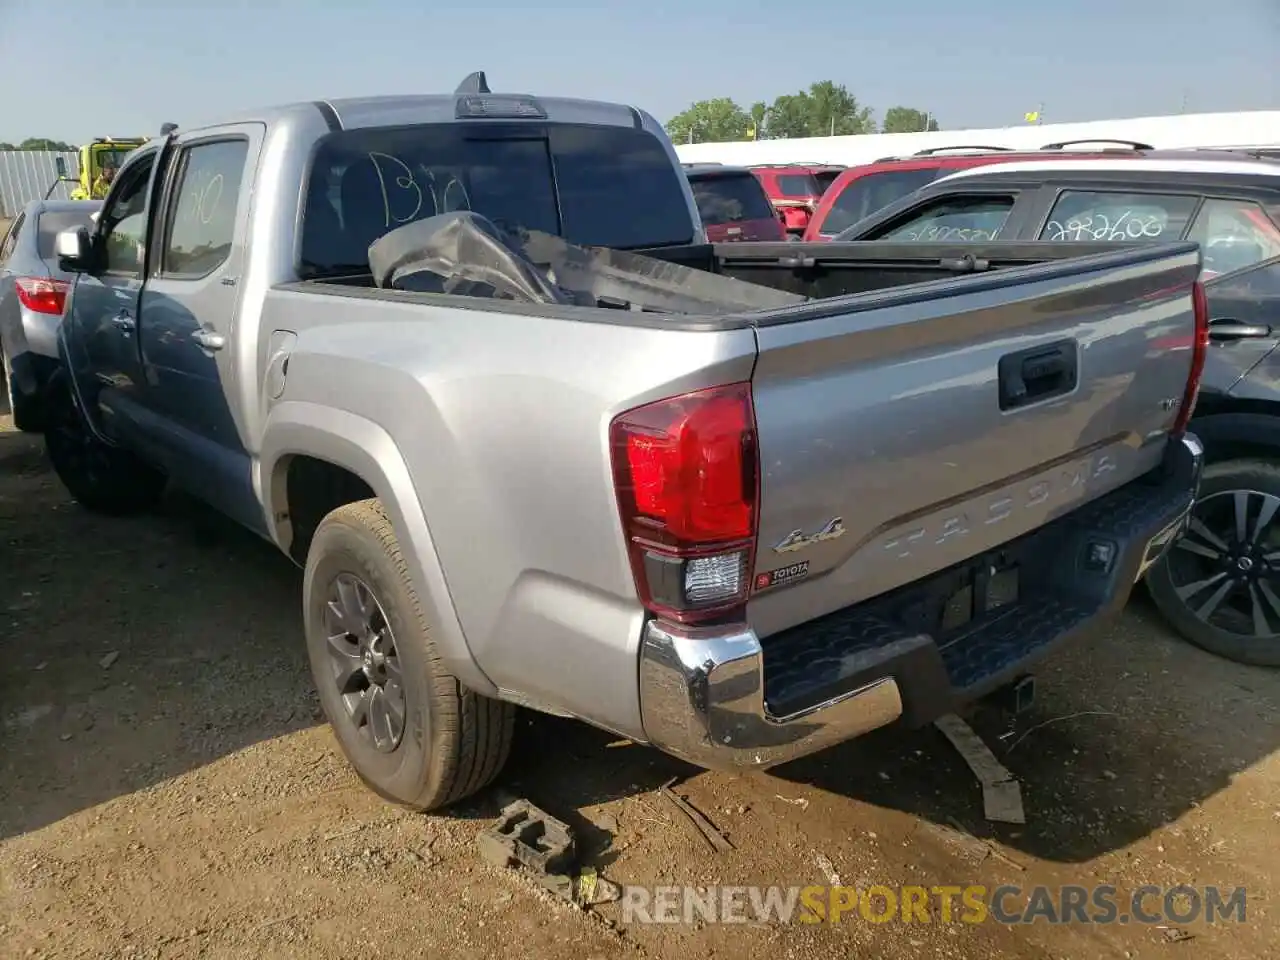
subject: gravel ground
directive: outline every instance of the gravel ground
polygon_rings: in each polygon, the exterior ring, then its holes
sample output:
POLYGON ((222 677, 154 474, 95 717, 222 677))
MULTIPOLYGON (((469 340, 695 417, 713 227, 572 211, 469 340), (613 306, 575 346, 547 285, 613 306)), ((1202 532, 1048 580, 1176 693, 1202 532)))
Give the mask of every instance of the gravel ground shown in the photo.
POLYGON ((1036 707, 1012 734, 989 713, 973 720, 1022 783, 1027 825, 988 825, 976 782, 943 737, 933 729, 851 743, 777 771, 740 777, 702 772, 581 725, 532 715, 521 719, 515 757, 499 788, 444 816, 415 816, 378 800, 349 773, 319 715, 300 641, 299 574, 270 548, 177 497, 151 517, 114 521, 88 515, 70 502, 43 462, 40 445, 0 424, 0 663, 0 957, 488 957, 517 943, 525 957, 936 958, 1257 958, 1275 955, 1275 884, 1280 865, 1280 672, 1235 666, 1172 639, 1141 597, 1120 620, 1044 666, 1036 707), (580 912, 476 857, 473 834, 498 810, 503 791, 530 799, 576 827, 588 861, 615 882, 637 884, 813 884, 836 872, 845 884, 1117 884, 1219 884, 1249 891, 1246 924, 1024 926, 847 922, 836 925, 626 925, 616 902, 580 912), (711 853, 658 788, 677 776, 679 792, 720 827, 735 849, 711 853), (956 824, 987 842, 956 840, 956 824))

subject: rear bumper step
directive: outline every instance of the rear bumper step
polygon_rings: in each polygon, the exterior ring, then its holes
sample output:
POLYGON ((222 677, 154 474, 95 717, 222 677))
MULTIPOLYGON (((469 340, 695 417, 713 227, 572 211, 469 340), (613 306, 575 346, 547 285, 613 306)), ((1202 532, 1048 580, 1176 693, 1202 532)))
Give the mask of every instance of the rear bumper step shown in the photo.
POLYGON ((996 550, 889 594, 760 640, 748 626, 685 629, 657 620, 647 623, 640 658, 641 708, 646 737, 658 747, 701 766, 715 768, 775 766, 897 721, 910 726, 924 725, 1010 683, 1051 650, 1124 607, 1134 585, 1180 533, 1193 505, 1204 453, 1198 440, 1189 434, 1170 446, 1162 468, 996 550), (1018 598, 987 608, 959 628, 943 631, 937 626, 957 591, 985 589, 1010 564, 1018 568, 1018 598))

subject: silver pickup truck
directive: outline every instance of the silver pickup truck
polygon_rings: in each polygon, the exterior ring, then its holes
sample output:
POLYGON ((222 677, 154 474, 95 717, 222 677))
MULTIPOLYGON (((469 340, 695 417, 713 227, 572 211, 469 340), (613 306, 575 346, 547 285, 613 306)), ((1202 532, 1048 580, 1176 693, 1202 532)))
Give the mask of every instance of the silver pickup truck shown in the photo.
POLYGON ((768 767, 893 723, 919 725, 1019 680, 1042 654, 1122 607, 1135 582, 1181 528, 1199 483, 1200 447, 1186 429, 1208 340, 1196 245, 1187 242, 1094 252, 1077 243, 990 245, 982 260, 922 244, 706 244, 676 153, 653 117, 625 105, 491 93, 473 78, 455 94, 300 103, 155 138, 123 163, 96 226, 59 235, 61 266, 76 272, 48 401, 47 450, 62 481, 84 507, 121 514, 148 508, 171 481, 268 539, 304 569, 305 638, 321 701, 343 751, 366 782, 386 798, 427 810, 476 792, 498 773, 510 750, 516 705, 575 717, 707 767, 768 767))

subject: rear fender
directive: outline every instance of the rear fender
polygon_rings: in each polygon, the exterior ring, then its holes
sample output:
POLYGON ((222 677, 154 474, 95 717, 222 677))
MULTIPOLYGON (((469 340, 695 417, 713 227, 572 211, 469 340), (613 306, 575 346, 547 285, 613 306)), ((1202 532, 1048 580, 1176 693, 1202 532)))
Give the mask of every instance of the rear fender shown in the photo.
POLYGON ((274 541, 288 553, 292 534, 285 505, 286 480, 290 458, 296 454, 326 461, 356 474, 373 489, 390 518, 402 548, 416 594, 432 630, 432 637, 446 669, 469 687, 482 694, 494 696, 498 690, 473 659, 453 605, 444 573, 410 473, 392 437, 378 424, 349 412, 304 401, 281 401, 272 408, 264 432, 256 482, 274 541))

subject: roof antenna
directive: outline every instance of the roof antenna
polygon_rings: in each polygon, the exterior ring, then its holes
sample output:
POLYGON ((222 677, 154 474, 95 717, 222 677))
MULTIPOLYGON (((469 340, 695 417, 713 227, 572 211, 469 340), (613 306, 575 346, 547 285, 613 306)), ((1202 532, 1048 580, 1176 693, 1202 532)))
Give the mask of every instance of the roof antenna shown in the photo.
POLYGON ((178 129, 178 124, 170 122, 166 122, 161 125, 160 132, 160 137, 165 137, 178 129))
POLYGON ((477 71, 468 75, 457 88, 455 93, 460 95, 467 94, 488 94, 492 92, 487 83, 484 71, 477 71))

